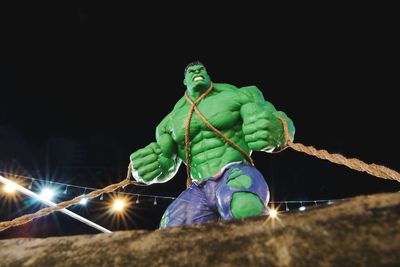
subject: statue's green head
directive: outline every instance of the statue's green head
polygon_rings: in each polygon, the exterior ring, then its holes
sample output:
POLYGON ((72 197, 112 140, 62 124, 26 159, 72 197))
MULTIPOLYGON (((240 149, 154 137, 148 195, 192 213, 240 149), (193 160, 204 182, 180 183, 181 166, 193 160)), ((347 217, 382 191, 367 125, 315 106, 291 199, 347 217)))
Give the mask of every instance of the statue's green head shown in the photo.
POLYGON ((204 91, 208 89, 211 83, 211 80, 204 65, 204 64, 199 61, 195 61, 188 64, 185 69, 184 76, 184 80, 183 82, 189 91, 200 91, 200 92, 204 91))

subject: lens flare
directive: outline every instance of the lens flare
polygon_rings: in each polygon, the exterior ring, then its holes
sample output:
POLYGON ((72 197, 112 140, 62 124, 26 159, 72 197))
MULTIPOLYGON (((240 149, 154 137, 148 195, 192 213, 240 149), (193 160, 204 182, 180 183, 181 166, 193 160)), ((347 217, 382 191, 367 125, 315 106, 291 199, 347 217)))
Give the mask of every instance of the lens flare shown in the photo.
POLYGON ((47 200, 51 201, 54 197, 56 193, 55 192, 53 189, 46 187, 47 188, 43 188, 40 194, 40 197, 46 200, 47 200))
POLYGON ((4 184, 4 188, 3 186, 5 192, 9 194, 11 194, 15 193, 16 189, 14 185, 12 184, 6 184, 5 186, 4 184))
POLYGON ((116 229, 121 230, 121 228, 126 229, 131 229, 136 226, 135 220, 139 216, 133 212, 136 211, 141 208, 141 207, 136 204, 135 205, 133 200, 127 195, 115 193, 108 194, 100 203, 102 204, 96 211, 97 215, 98 214, 96 219, 99 221, 103 221, 108 224, 111 229, 116 229))
POLYGON ((115 199, 113 203, 112 208, 115 212, 122 212, 124 209, 126 205, 125 201, 122 199, 115 199))
POLYGON ((275 209, 270 209, 269 212, 269 216, 274 219, 275 218, 278 216, 278 211, 275 209))

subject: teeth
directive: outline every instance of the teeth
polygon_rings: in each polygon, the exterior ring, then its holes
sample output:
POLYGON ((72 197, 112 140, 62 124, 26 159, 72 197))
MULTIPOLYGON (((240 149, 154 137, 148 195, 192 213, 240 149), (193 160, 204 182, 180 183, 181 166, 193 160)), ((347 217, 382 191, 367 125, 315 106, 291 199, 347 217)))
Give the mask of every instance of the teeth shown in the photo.
POLYGON ((204 80, 204 78, 200 76, 198 76, 194 78, 194 81, 200 80, 204 80))

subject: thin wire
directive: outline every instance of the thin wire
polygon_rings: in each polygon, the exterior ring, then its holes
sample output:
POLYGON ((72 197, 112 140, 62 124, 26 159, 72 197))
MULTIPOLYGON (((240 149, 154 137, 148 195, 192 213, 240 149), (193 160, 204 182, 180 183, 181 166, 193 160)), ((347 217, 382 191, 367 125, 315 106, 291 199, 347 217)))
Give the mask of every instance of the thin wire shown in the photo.
MULTIPOLYGON (((0 169, 0 173, 11 175, 15 177, 27 179, 34 181, 39 181, 49 183, 56 184, 70 188, 75 188, 91 190, 94 191, 99 189, 97 188, 89 187, 85 186, 81 186, 63 183, 51 181, 49 181, 42 179, 21 175, 16 175, 8 172, 2 171, 0 169)), ((310 200, 306 200, 298 201, 294 200, 278 201, 280 200, 274 201, 270 201, 268 202, 272 204, 289 203, 314 203, 316 202, 321 203, 331 201, 335 201, 344 200, 343 198, 341 199, 326 199, 310 200)), ((162 199, 170 199, 174 200, 178 198, 177 197, 165 196, 156 195, 144 194, 125 192, 117 192, 117 194, 129 195, 139 197, 157 198, 162 199)), ((181 200, 186 202, 190 202, 192 201, 185 200, 181 200)))
POLYGON ((346 200, 344 199, 322 199, 318 200, 310 200, 294 201, 269 201, 269 203, 309 203, 322 202, 333 201, 346 200))
MULTIPOLYGON (((84 189, 95 191, 99 189, 97 188, 89 187, 85 186, 81 186, 63 183, 51 181, 52 182, 43 179, 35 178, 27 176, 21 175, 16 175, 8 172, 0 171, 0 173, 6 174, 7 175, 11 175, 14 177, 22 178, 27 179, 34 181, 40 181, 42 182, 55 184, 63 186, 75 188, 84 189)), ((154 195, 142 194, 126 192, 117 192, 117 194, 131 195, 134 196, 141 196, 153 198, 155 197, 159 198, 172 199, 176 199, 176 197, 164 196, 154 195)))

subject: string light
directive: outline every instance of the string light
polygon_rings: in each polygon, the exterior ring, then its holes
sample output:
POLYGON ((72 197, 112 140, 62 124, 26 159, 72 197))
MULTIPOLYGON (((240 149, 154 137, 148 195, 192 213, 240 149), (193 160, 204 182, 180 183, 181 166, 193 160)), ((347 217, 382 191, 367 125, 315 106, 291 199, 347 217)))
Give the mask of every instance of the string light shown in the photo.
POLYGON ((55 195, 55 193, 51 188, 47 188, 47 187, 43 189, 42 190, 40 194, 40 197, 46 200, 51 201, 55 195))
MULTIPOLYGON (((82 198, 79 203, 84 206, 85 205, 87 204, 88 200, 88 198, 82 198)), ((83 193, 84 196, 86 193, 87 188, 86 187, 83 193)))
POLYGON ((87 198, 82 198, 79 203, 79 204, 83 205, 83 206, 87 204, 88 200, 87 198))
MULTIPOLYGON (((0 182, 7 185, 8 184, 13 184, 16 190, 20 192, 41 202, 42 203, 51 207, 55 207, 58 205, 57 204, 49 200, 43 198, 39 195, 14 182, 14 181, 8 179, 0 175, 0 182)), ((103 232, 107 233, 111 233, 111 231, 77 214, 65 208, 58 210, 61 212, 68 215, 69 216, 103 232)))
POLYGON ((9 184, 4 185, 4 191, 9 194, 11 194, 15 193, 16 189, 16 188, 13 184, 9 183, 9 184))
MULTIPOLYGON (((65 190, 63 192, 64 194, 68 194, 70 188, 75 188, 80 189, 94 191, 98 190, 98 188, 87 187, 69 184, 51 181, 51 182, 42 179, 30 177, 27 176, 17 175, 20 178, 27 179, 31 180, 31 185, 34 181, 38 181, 43 183, 50 183, 64 188, 65 186, 65 190)), ((115 192, 116 194, 121 195, 128 195, 136 197, 138 196, 142 197, 153 198, 155 197, 159 199, 174 200, 177 198, 175 197, 156 195, 143 194, 124 192, 115 192)), ((5 175, 13 175, 7 172, 1 171, 0 171, 0 173, 2 173, 5 175)), ((100 197, 100 201, 104 199, 103 193, 100 197)))
MULTIPOLYGON (((50 182, 45 180, 36 178, 18 175, 18 177, 31 180, 30 184, 29 184, 28 188, 31 189, 35 181, 38 181, 44 183, 49 183, 54 185, 58 185, 61 187, 65 187, 63 194, 66 195, 69 193, 69 188, 74 188, 83 189, 85 194, 87 190, 93 191, 98 190, 98 188, 94 188, 74 185, 63 183, 51 181, 50 182)), ((284 203, 285 205, 285 211, 289 213, 290 209, 288 203, 300 204, 299 210, 303 212, 306 208, 305 203, 314 203, 315 206, 318 206, 318 203, 324 203, 330 205, 334 203, 334 200, 322 200, 314 200, 292 201, 270 201, 269 203, 274 205, 277 207, 284 203)), ((128 195, 136 197, 135 204, 140 204, 140 197, 154 198, 153 205, 158 205, 157 198, 161 199, 174 200, 176 199, 176 197, 164 196, 143 194, 124 192, 114 192, 118 195, 128 195)), ((41 191, 45 196, 43 197, 49 197, 53 198, 55 196, 55 192, 49 188, 46 188, 41 191)), ((87 204, 88 199, 82 198, 80 204, 83 205, 87 204)), ((104 194, 101 194, 99 198, 100 200, 104 200, 104 194)), ((0 173, 6 174, 10 175, 11 174, 3 171, 0 171, 0 173)), ((335 200, 336 201, 340 199, 335 200)))
MULTIPOLYGON (((55 184, 65 186, 65 190, 62 192, 65 196, 68 192, 69 187, 79 188, 83 188, 84 190, 83 194, 79 197, 81 197, 79 204, 83 205, 87 204, 88 200, 85 196, 88 189, 94 191, 99 189, 95 188, 85 187, 50 181, 43 180, 35 178, 23 176, 17 176, 19 177, 32 180, 27 187, 31 189, 35 180, 45 182, 51 185, 55 184)), ((114 211, 115 217, 122 217, 122 214, 128 213, 129 207, 130 199, 122 198, 117 198, 113 201, 111 210, 114 211)), ((335 203, 333 200, 311 200, 309 201, 270 201, 271 204, 281 203, 285 203, 285 210, 289 211, 288 203, 300 203, 299 211, 305 211, 306 207, 302 202, 313 202, 315 207, 318 206, 317 202, 327 202, 328 205, 335 203)), ((136 196, 136 204, 140 204, 140 196, 147 197, 154 197, 153 205, 157 205, 157 198, 161 198, 173 200, 177 198, 173 197, 163 196, 148 195, 144 194, 136 194, 124 192, 124 188, 123 188, 113 193, 119 196, 119 194, 130 195, 136 196)), ((51 201, 54 196, 55 196, 57 192, 48 187, 46 187, 41 190, 40 197, 47 201, 51 201)), ((274 220, 280 221, 280 218, 278 218, 279 210, 279 204, 275 210, 274 205, 271 206, 273 207, 268 210, 269 219, 274 220)), ((8 193, 13 193, 15 190, 11 184, 6 184, 4 191, 8 193)), ((100 200, 103 200, 104 194, 100 194, 100 200)), ((5 172, 0 171, 1 174, 5 172)), ((23 187, 18 186, 24 189, 23 187)))
POLYGON ((29 190, 31 190, 34 182, 36 180, 32 178, 32 179, 28 187, 29 190))
POLYGON ((125 201, 124 201, 121 199, 115 199, 113 203, 113 209, 114 211, 119 212, 123 211, 123 209, 124 209, 126 205, 125 201))
POLYGON ((305 205, 304 207, 302 202, 300 202, 300 204, 302 206, 299 207, 299 211, 305 211, 306 209, 305 205))
POLYGON ((275 209, 271 208, 270 210, 269 208, 269 216, 272 218, 276 218, 278 214, 278 211, 275 209))
POLYGON ((272 203, 270 207, 267 207, 266 214, 268 217, 266 219, 265 223, 267 223, 271 224, 274 229, 276 222, 281 223, 281 221, 279 217, 278 218, 279 213, 278 208, 279 210, 279 206, 277 207, 272 203))

